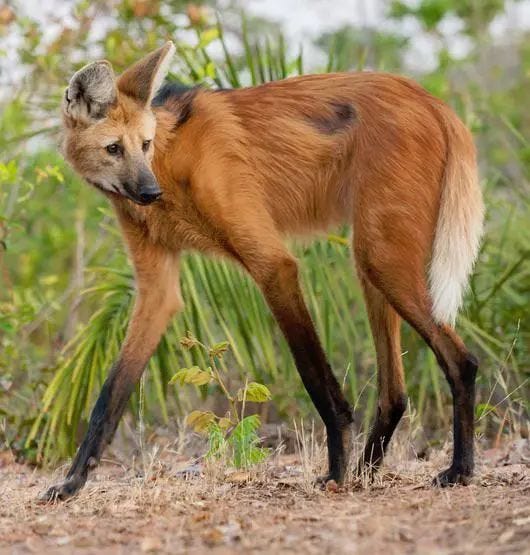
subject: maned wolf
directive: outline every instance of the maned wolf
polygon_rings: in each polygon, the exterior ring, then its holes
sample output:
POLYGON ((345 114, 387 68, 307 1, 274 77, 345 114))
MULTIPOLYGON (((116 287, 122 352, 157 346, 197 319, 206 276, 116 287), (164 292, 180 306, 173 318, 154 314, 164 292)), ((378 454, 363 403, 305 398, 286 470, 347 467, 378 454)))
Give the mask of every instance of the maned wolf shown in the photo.
POLYGON ((377 468, 407 404, 400 346, 400 320, 405 319, 431 347, 450 385, 454 402, 454 451, 452 464, 434 480, 438 485, 468 483, 473 471, 474 386, 478 363, 452 328, 477 252, 482 231, 483 209, 472 135, 450 109, 409 79, 381 73, 343 73, 298 77, 238 90, 217 90, 161 86, 175 48, 170 41, 116 78, 108 61, 96 61, 76 72, 69 83, 63 102, 65 158, 86 181, 104 193, 114 206, 135 269, 138 295, 121 354, 109 374, 93 410, 85 438, 63 483, 50 487, 43 499, 64 499, 78 492, 111 440, 129 398, 171 317, 183 307, 179 286, 179 254, 188 249, 225 256, 239 263, 259 285, 289 344, 303 382, 326 427, 329 464, 327 479, 342 483, 349 462, 353 415, 326 358, 299 287, 297 262, 284 246, 284 236, 325 230, 342 222, 353 225, 352 248, 370 319, 377 355, 379 399, 376 418, 357 470, 377 468))

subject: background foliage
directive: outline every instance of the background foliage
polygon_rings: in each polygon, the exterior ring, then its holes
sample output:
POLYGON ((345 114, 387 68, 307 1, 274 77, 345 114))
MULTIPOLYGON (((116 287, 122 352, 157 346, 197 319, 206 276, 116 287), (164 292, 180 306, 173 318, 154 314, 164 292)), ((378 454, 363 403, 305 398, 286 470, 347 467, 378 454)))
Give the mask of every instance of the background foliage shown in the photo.
MULTIPOLYGON (((453 106, 475 132, 488 211, 486 236, 458 328, 481 360, 477 414, 480 432, 488 435, 521 429, 528 403, 530 358, 530 182, 530 113, 526 107, 530 83, 530 36, 522 32, 496 43, 489 29, 505 9, 504 0, 423 0, 419 2, 386 2, 387 29, 347 26, 321 35, 314 43, 327 57, 328 62, 316 67, 296 44, 287 44, 274 22, 243 15, 236 5, 224 5, 221 22, 216 16, 215 2, 189 4, 182 1, 102 0, 76 2, 69 20, 54 22, 55 30, 22 12, 17 4, 0 7, 0 52, 17 65, 16 83, 1 82, 0 103, 0 421, 4 443, 28 459, 57 458, 71 454, 88 418, 89 410, 123 337, 135 288, 113 216, 104 199, 77 178, 58 154, 58 104, 68 78, 79 66, 99 56, 110 59, 118 72, 169 37, 179 44, 171 77, 193 85, 239 87, 310 71, 381 69, 411 74, 407 59, 411 36, 404 33, 411 21, 435 42, 436 65, 432 69, 414 73, 414 77, 453 106), (454 59, 443 27, 448 18, 459 21, 460 34, 466 36, 470 46, 466 57, 454 59)), ((247 377, 270 387, 274 408, 262 410, 261 419, 277 422, 313 413, 280 333, 254 285, 232 265, 189 254, 183 267, 182 285, 187 307, 183 315, 174 320, 151 363, 144 387, 146 421, 150 425, 175 425, 176 419, 197 407, 218 402, 219 392, 215 383, 194 388, 167 386, 178 368, 208 364, 200 351, 182 351, 178 340, 189 330, 206 345, 228 339, 232 349, 221 362, 232 387, 244 384, 247 377)), ((308 245, 292 245, 302 263, 304 288, 308 303, 336 372, 357 411, 359 424, 366 427, 375 404, 375 357, 359 286, 353 275, 348 249, 347 228, 308 245)), ((450 417, 448 390, 431 354, 409 329, 404 329, 404 355, 412 412, 419 413, 433 442, 440 426, 445 436, 450 417)), ((131 415, 138 415, 139 393, 131 401, 131 415)))

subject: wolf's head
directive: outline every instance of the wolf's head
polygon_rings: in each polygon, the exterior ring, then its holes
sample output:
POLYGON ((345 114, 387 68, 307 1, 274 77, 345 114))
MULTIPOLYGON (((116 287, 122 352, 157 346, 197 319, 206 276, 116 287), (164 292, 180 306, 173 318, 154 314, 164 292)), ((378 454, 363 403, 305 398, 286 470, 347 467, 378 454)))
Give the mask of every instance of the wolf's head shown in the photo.
POLYGON ((63 147, 66 159, 87 182, 106 192, 123 196, 141 205, 150 204, 160 197, 162 192, 151 169, 156 122, 155 117, 151 110, 151 102, 166 75, 169 62, 175 50, 173 43, 168 42, 161 48, 147 56, 128 69, 116 80, 111 64, 106 61, 98 61, 85 66, 73 75, 66 90, 62 106, 65 134, 63 147))

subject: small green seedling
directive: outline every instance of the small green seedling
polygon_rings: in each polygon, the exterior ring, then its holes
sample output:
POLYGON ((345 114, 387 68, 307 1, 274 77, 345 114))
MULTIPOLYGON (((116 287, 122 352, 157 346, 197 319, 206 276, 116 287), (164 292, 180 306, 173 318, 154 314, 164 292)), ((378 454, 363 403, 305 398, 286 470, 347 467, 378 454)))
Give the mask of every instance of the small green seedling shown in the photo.
POLYGON ((237 468, 248 468, 263 461, 269 454, 270 450, 260 446, 260 440, 258 433, 261 424, 260 417, 256 414, 245 416, 245 402, 265 403, 271 399, 271 393, 265 385, 255 382, 248 382, 234 394, 229 391, 222 377, 218 364, 229 348, 229 343, 225 341, 209 347, 194 338, 189 331, 187 336, 181 339, 180 343, 185 348, 190 350, 196 348, 204 350, 207 354, 210 365, 205 369, 195 366, 180 369, 170 380, 170 384, 203 386, 215 383, 229 402, 230 409, 225 415, 219 416, 210 411, 193 410, 187 417, 186 424, 198 433, 208 436, 209 448, 206 457, 210 459, 225 457, 237 468))

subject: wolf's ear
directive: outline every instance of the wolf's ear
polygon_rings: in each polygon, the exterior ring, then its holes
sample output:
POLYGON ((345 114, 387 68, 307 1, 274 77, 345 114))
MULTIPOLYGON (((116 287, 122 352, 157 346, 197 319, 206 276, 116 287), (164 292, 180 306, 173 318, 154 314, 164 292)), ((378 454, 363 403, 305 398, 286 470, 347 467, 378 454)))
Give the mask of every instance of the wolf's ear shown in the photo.
POLYGON ((65 97, 63 105, 64 112, 73 119, 88 123, 96 121, 105 117, 110 107, 117 102, 117 92, 115 78, 111 64, 106 61, 96 61, 82 68, 73 75, 65 92, 65 97))
POLYGON ((160 87, 167 73, 169 65, 175 51, 175 45, 169 40, 164 46, 148 55, 136 63, 124 72, 118 79, 118 87, 119 91, 137 100, 144 106, 149 106, 153 98, 160 87))

